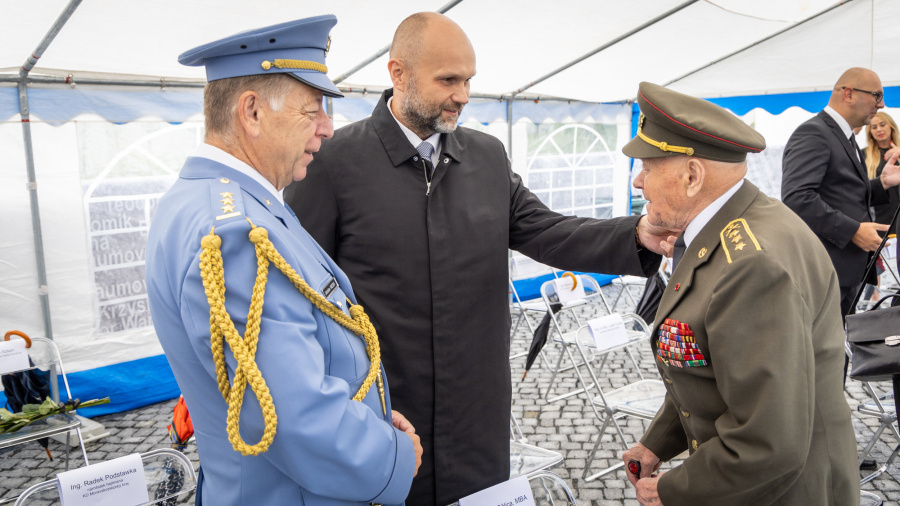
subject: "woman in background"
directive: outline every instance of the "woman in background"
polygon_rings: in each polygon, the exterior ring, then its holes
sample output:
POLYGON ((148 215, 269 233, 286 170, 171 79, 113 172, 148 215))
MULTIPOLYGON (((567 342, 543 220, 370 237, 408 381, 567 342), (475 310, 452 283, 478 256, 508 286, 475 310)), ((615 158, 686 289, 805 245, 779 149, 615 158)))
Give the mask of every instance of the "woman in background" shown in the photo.
MULTIPOLYGON (((866 136, 867 146, 863 151, 864 159, 869 179, 879 178, 886 163, 886 154, 890 149, 900 145, 900 133, 894 120, 885 112, 879 111, 866 128, 866 136)), ((882 224, 889 224, 895 210, 900 202, 900 192, 896 186, 887 190, 890 198, 888 203, 874 206, 875 221, 882 224)), ((877 300, 882 296, 870 286, 866 293, 867 298, 872 295, 872 300, 877 300)), ((881 259, 878 258, 876 267, 879 278, 885 269, 881 259)), ((888 233, 896 233, 896 226, 888 231, 888 233)), ((876 279, 876 285, 880 279, 876 279)))

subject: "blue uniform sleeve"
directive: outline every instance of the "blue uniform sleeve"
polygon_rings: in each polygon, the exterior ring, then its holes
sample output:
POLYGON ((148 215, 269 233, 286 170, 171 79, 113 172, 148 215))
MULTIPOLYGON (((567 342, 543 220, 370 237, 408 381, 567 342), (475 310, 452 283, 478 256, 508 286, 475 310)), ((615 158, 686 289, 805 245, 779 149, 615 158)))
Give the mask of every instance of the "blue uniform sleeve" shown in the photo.
MULTIPOLYGON (((275 267, 271 265, 263 305, 256 362, 273 399, 277 418, 277 433, 268 451, 254 458, 267 459, 289 478, 311 493, 332 498, 364 502, 399 503, 405 499, 412 480, 415 458, 411 440, 362 403, 351 400, 353 392, 346 380, 328 374, 329 360, 319 339, 339 340, 360 339, 321 314, 275 267)), ((218 226, 215 231, 222 239, 221 249, 224 264, 226 307, 239 333, 244 333, 257 264, 254 247, 248 238, 250 227, 245 219, 235 219, 218 226)), ((202 282, 198 256, 191 265, 182 290, 182 317, 189 332, 192 345, 199 356, 210 356, 209 306, 202 282)), ((240 432, 245 442, 255 445, 263 433, 264 421, 259 402, 249 386, 244 394, 240 422, 240 432)), ((236 362, 227 343, 225 351, 229 380, 233 380, 236 362)), ((365 370, 368 366, 366 356, 355 358, 366 363, 358 369, 365 370)), ((210 381, 216 381, 214 370, 210 363, 210 381)), ((297 271, 302 272, 303 266, 294 265, 297 271)), ((270 229, 270 237, 280 232, 270 229)))

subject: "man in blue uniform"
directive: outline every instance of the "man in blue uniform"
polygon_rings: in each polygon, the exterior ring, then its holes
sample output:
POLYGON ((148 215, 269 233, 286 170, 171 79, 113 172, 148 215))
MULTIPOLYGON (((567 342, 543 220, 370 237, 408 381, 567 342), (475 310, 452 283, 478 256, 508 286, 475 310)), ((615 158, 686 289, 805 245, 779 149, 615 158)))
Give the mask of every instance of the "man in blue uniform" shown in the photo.
POLYGON ((283 203, 282 189, 292 181, 302 179, 322 140, 333 135, 332 126, 322 107, 322 95, 342 96, 326 75, 325 58, 335 17, 321 16, 245 32, 191 50, 178 57, 182 65, 205 66, 209 83, 204 94, 206 141, 186 162, 177 181, 161 200, 149 232, 147 271, 148 289, 154 326, 191 413, 202 466, 197 503, 206 505, 402 503, 420 463, 422 448, 412 426, 400 413, 392 413, 381 368, 377 336, 357 303, 346 276, 318 246, 283 203))

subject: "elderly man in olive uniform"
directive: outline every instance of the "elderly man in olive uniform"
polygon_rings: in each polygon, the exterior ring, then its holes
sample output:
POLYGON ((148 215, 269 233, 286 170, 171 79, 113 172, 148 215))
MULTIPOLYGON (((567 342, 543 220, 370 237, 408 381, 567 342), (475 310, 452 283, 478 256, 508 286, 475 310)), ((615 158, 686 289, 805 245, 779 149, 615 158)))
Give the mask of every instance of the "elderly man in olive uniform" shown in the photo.
POLYGON ((676 266, 658 310, 650 345, 668 392, 663 406, 640 441, 623 455, 625 462, 638 461, 641 475, 628 474, 641 505, 851 505, 859 503, 859 480, 856 468, 856 445, 848 406, 842 392, 843 339, 839 282, 824 247, 803 221, 780 202, 766 196, 746 179, 746 155, 765 148, 764 138, 727 111, 710 103, 643 82, 637 99, 643 114, 637 136, 622 149, 627 156, 642 159, 643 167, 633 183, 647 198, 650 223, 685 231, 674 244, 676 266), (691 453, 682 465, 666 473, 655 474, 661 464, 686 450, 691 453))

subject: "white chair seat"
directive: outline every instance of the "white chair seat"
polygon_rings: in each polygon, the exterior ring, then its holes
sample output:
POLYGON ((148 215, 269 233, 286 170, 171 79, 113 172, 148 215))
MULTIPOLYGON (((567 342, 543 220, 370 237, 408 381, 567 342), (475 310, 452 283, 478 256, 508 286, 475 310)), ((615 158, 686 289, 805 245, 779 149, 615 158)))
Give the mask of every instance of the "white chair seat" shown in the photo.
POLYGON ((600 396, 593 397, 594 405, 614 407, 619 412, 648 419, 652 419, 662 406, 666 394, 666 390, 662 380, 644 379, 627 385, 600 396))
POLYGON ((861 491, 861 497, 860 506, 881 506, 883 503, 882 499, 876 495, 872 493, 864 491, 861 491))
POLYGON ((563 458, 560 453, 515 441, 510 441, 510 479, 522 476, 527 476, 538 471, 545 470, 562 462, 563 458))

